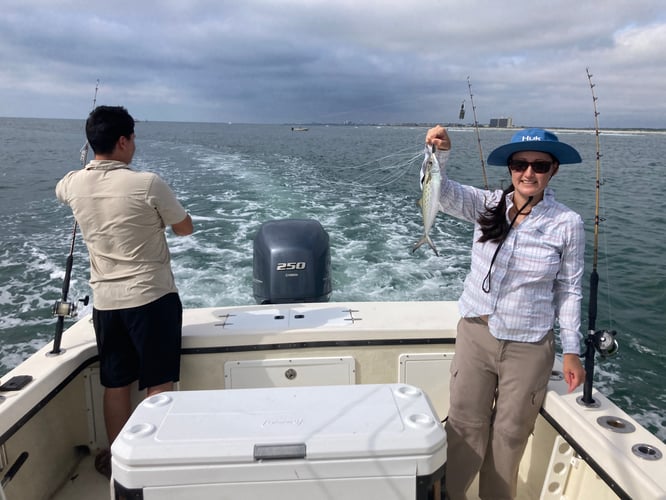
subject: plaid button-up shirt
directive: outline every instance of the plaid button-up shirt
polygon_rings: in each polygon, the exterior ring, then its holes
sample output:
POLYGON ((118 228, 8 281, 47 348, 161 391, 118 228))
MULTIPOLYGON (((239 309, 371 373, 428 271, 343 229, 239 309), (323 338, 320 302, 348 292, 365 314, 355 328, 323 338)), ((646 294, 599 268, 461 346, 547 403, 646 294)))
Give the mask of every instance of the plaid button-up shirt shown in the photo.
MULTIPOLYGON (((459 300, 459 309, 462 317, 489 316, 489 330, 497 339, 525 342, 538 342, 558 323, 563 353, 580 353, 581 304, 585 241, 584 225, 580 215, 555 200, 553 189, 546 188, 543 199, 519 225, 512 228, 499 250, 491 271, 490 291, 486 294, 482 287, 498 244, 493 242, 477 242, 482 233, 476 219, 487 207, 497 205, 502 195, 502 190, 488 191, 458 183, 447 178, 445 166, 450 152, 437 151, 442 177, 441 210, 450 215, 475 224, 470 273, 465 280, 463 293, 459 300)), ((513 192, 507 195, 507 216, 513 204, 513 192)))

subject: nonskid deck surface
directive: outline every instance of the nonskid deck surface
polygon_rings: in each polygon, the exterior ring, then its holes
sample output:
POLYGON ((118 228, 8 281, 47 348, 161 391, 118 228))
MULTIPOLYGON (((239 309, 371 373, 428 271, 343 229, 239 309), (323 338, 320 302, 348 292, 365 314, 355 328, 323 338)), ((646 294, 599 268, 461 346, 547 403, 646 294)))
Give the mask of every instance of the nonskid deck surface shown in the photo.
POLYGON ((104 499, 111 498, 111 492, 110 481, 96 470, 94 464, 95 454, 88 454, 81 460, 76 469, 70 476, 69 480, 55 494, 51 500, 83 500, 104 499))

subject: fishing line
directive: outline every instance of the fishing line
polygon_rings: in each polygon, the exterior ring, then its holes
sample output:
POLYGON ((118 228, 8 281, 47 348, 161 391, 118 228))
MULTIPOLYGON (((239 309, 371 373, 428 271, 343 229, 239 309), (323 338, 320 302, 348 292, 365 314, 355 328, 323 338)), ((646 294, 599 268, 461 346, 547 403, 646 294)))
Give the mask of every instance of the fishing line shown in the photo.
MULTIPOLYGON (((598 252, 603 252, 603 272, 601 273, 605 278, 606 302, 609 328, 612 328, 614 323, 613 316, 613 311, 611 287, 611 279, 609 265, 609 260, 607 252, 608 246, 608 232, 603 230, 603 226, 599 225, 598 231, 599 237, 603 239, 599 245, 598 252)), ((599 223, 603 223, 607 220, 604 195, 603 190, 599 189, 599 223)), ((599 185, 600 189, 604 184, 603 177, 600 177, 599 185)), ((601 157, 599 146, 597 146, 597 155, 601 157)), ((597 262, 598 266, 602 264, 597 262)), ((598 134, 602 134, 600 130, 598 134)))
MULTIPOLYGON (((365 189, 370 189, 388 186, 397 182, 410 173, 417 164, 420 168, 422 154, 421 131, 415 139, 417 145, 403 149, 384 157, 371 160, 362 164, 356 164, 344 167, 331 166, 335 179, 326 182, 336 185, 352 186, 365 189), (389 165, 383 164, 385 160, 398 160, 389 165), (414 154, 415 150, 420 152, 414 154)), ((369 106, 363 106, 351 108, 347 111, 340 111, 317 115, 317 119, 325 121, 329 118, 360 113, 364 111, 375 110, 388 107, 395 108, 395 104, 408 103, 414 103, 415 96, 410 98, 396 99, 369 106)), ((459 115, 459 119, 464 118, 464 100, 459 115)), ((312 118, 304 119, 299 122, 304 124, 313 122, 312 118)), ((431 96, 421 97, 430 104, 431 96)), ((345 124, 351 125, 356 123, 352 120, 346 120, 345 124)), ((482 156, 482 166, 484 173, 484 179, 486 178, 485 167, 482 156)), ((475 119, 477 126, 477 137, 478 135, 478 123, 475 119)), ((316 173, 322 173, 321 168, 316 173)), ((370 126, 369 123, 362 126, 370 126)), ((488 184, 486 179, 486 188, 488 184)))
MULTIPOLYGON (((476 111, 476 107, 473 100, 473 95, 471 85, 470 78, 468 75, 467 79, 470 98, 471 103, 473 112, 475 129, 477 138, 478 147, 482 169, 483 176, 485 189, 489 189, 489 186, 486 173, 485 163, 484 156, 482 148, 476 111)), ((461 108, 460 115, 464 118, 464 100, 461 108)))
POLYGON ((416 147, 411 145, 393 153, 358 164, 343 167, 331 166, 331 172, 337 178, 327 182, 332 184, 358 187, 371 189, 390 185, 398 181, 413 170, 422 157, 422 152, 414 153, 416 147))
MULTIPOLYGON (((73 226, 69 253, 66 262, 66 266, 61 295, 60 299, 56 301, 53 307, 53 315, 57 316, 53 347, 52 351, 48 354, 57 355, 61 353, 61 342, 65 317, 74 317, 76 314, 76 304, 68 301, 68 296, 73 263, 73 256, 75 247, 76 235, 78 224, 75 218, 73 226)), ((89 150, 89 144, 87 140, 80 151, 80 158, 82 169, 87 163, 87 158, 89 150)), ((96 100, 100 82, 97 78, 93 99, 92 110, 96 108, 96 100)), ((81 300, 86 306, 88 302, 87 296, 81 300)))
MULTIPOLYGON (((365 169, 360 177, 351 182, 354 186, 365 188, 376 188, 390 185, 400 180, 412 170, 417 161, 421 159, 423 153, 419 153, 406 158, 402 163, 385 166, 381 166, 371 169, 365 169)), ((382 158, 358 166, 359 169, 375 162, 381 162, 382 158)), ((334 181, 334 184, 350 184, 350 182, 338 181, 334 181)))
MULTIPOLYGON (((609 326, 612 328, 614 324, 613 313, 610 272, 609 265, 609 260, 606 252, 604 252, 605 259, 604 260, 604 265, 606 281, 607 308, 608 320, 609 326)), ((603 239, 603 249, 608 249, 608 236, 606 231, 602 231, 603 239)), ((604 204, 602 202, 601 207, 603 214, 600 220, 605 222, 606 218, 606 214, 604 204)), ((601 197, 603 198, 603 193, 601 193, 601 197)), ((601 184, 603 185, 603 180, 601 184)))

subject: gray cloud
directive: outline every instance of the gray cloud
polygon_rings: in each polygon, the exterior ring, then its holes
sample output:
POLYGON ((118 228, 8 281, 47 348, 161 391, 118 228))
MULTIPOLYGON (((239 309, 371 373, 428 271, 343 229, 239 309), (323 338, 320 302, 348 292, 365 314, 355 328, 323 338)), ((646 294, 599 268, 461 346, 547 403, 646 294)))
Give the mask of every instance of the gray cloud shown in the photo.
POLYGON ((602 127, 666 127, 666 102, 662 96, 666 73, 666 8, 656 1, 639 0, 520 2, 429 0, 382 0, 325 2, 316 0, 175 1, 148 2, 132 1, 96 2, 76 0, 5 0, 0 25, 0 116, 83 118, 89 110, 95 81, 101 79, 99 102, 125 105, 138 118, 156 120, 258 122, 456 122, 461 100, 469 100, 466 77, 471 77, 479 122, 486 123, 491 117, 511 116, 517 124, 549 126, 593 126, 593 116, 585 69, 590 66, 596 84, 602 127))

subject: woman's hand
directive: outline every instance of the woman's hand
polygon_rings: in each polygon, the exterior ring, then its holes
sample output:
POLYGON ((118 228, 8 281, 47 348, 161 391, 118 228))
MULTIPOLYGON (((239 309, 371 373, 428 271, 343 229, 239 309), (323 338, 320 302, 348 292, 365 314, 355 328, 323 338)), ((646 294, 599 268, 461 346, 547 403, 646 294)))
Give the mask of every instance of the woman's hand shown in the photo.
POLYGON ((439 125, 437 125, 427 131, 425 142, 430 145, 435 145, 437 149, 444 150, 449 150, 451 147, 451 143, 449 137, 445 128, 439 125))
POLYGON ((563 368, 564 378, 567 383, 569 388, 568 392, 571 392, 584 382, 585 378, 585 370, 582 365, 580 358, 577 354, 570 353, 563 355, 563 368))

